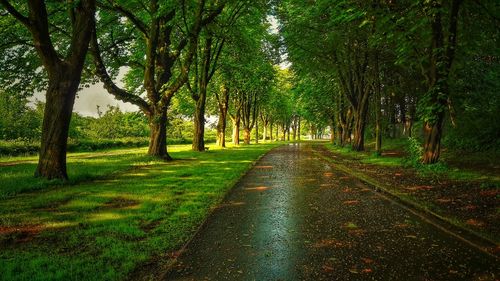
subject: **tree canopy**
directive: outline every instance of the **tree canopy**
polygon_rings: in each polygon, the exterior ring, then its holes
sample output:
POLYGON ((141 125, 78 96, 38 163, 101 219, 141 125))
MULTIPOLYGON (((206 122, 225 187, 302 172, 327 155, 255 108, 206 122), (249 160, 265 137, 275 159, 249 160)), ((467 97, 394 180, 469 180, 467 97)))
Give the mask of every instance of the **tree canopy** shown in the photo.
MULTIPOLYGON (((290 0, 256 1, 217 0, 149 1, 98 0, 66 1, 15 1, 1 0, 0 23, 3 39, 0 49, 1 110, 9 111, 0 128, 5 138, 41 138, 40 161, 35 175, 48 178, 67 178, 65 164, 67 140, 70 135, 73 106, 77 91, 100 81, 106 92, 118 100, 136 105, 141 111, 132 118, 112 108, 100 117, 127 119, 138 127, 125 130, 133 135, 149 134, 149 154, 171 161, 167 148, 168 125, 176 124, 186 130, 185 122, 192 122, 192 131, 186 135, 173 128, 172 135, 191 136, 193 150, 204 151, 207 120, 217 118, 216 141, 225 147, 226 130, 231 127, 233 143, 239 144, 241 127, 244 143, 249 144, 254 130, 256 139, 273 139, 273 128, 281 131, 280 139, 298 139, 307 132, 314 138, 328 133, 334 143, 360 151, 365 150, 365 138, 375 137, 379 153, 383 137, 416 137, 423 145, 422 163, 436 163, 440 158, 441 145, 464 149, 477 149, 498 144, 499 122, 490 122, 498 111, 499 63, 499 7, 495 1, 430 0, 420 1, 310 1, 290 0), (46 91, 45 109, 33 110, 27 105, 30 98, 39 91, 46 91), (17 121, 10 117, 14 113, 24 116, 17 121), (43 112, 43 122, 33 120, 43 112), (145 123, 133 123, 142 118, 145 123)), ((123 135, 110 127, 107 134, 123 135)))

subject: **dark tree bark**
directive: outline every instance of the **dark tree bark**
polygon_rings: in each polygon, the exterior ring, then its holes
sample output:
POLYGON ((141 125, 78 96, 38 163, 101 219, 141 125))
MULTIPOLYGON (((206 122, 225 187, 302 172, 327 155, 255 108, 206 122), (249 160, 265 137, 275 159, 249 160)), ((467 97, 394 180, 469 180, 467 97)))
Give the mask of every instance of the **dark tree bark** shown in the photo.
POLYGON ((232 140, 234 145, 239 145, 240 139, 239 141, 240 125, 240 116, 238 115, 235 119, 231 120, 233 121, 233 129, 232 140))
MULTIPOLYGON (((334 60, 339 65, 338 72, 343 93, 351 105, 353 110, 354 124, 354 137, 352 145, 353 150, 358 151, 364 151, 364 137, 370 92, 369 89, 369 85, 367 82, 368 58, 368 47, 366 42, 361 43, 357 42, 353 46, 354 51, 347 47, 342 55, 349 59, 345 60, 340 60, 338 54, 334 53, 334 60)), ((347 130, 343 129, 344 133, 347 130)))
POLYGON ((162 158, 166 160, 172 160, 172 159, 166 150, 167 148, 166 141, 167 137, 166 132, 167 115, 166 112, 160 112, 162 113, 152 115, 149 119, 150 135, 150 141, 149 143, 148 154, 154 156, 162 158), (160 114, 160 118, 156 117, 160 114))
POLYGON ((375 151, 377 155, 381 155, 382 138, 381 129, 381 88, 379 62, 379 58, 378 53, 376 51, 374 61, 374 83, 373 83, 375 98, 375 140, 375 151))
POLYGON ((18 11, 6 0, 1 0, 0 4, 29 30, 32 36, 35 48, 48 75, 48 84, 42 129, 42 134, 38 164, 34 176, 50 179, 67 179, 66 160, 68 131, 75 98, 80 83, 82 71, 94 24, 95 0, 82 0, 69 8, 72 28, 71 38, 68 55, 62 58, 53 45, 50 37, 49 22, 45 1, 39 0, 28 1, 29 16, 24 16, 18 11))
POLYGON ((257 93, 248 92, 240 95, 241 105, 241 118, 243 125, 244 130, 243 134, 244 144, 250 144, 251 131, 255 125, 257 118, 258 118, 257 113, 257 93))
POLYGON ((221 95, 219 95, 216 91, 216 96, 218 104, 219 112, 219 117, 217 127, 217 144, 221 147, 226 147, 225 143, 226 129, 227 121, 227 117, 229 105, 229 88, 224 86, 221 95))
POLYGON ((173 5, 170 11, 161 11, 157 0, 151 0, 147 6, 143 6, 150 16, 147 23, 142 17, 138 17, 136 11, 130 11, 115 2, 111 5, 107 5, 105 1, 99 3, 100 7, 105 10, 114 12, 128 19, 132 24, 143 36, 144 42, 140 42, 146 48, 144 61, 138 64, 144 72, 143 85, 146 92, 145 99, 116 85, 107 71, 102 56, 96 32, 94 34, 91 46, 91 50, 96 68, 96 74, 103 83, 107 91, 118 99, 138 106, 149 119, 151 130, 149 154, 165 159, 171 159, 167 152, 166 141, 161 140, 166 133, 166 122, 162 121, 167 113, 167 109, 174 95, 188 80, 189 69, 192 63, 198 47, 198 39, 202 29, 207 25, 214 21, 224 8, 224 3, 212 8, 207 13, 206 1, 202 0, 197 2, 196 10, 192 23, 185 26, 189 29, 184 36, 174 33, 176 21, 174 20, 179 8, 173 5), (172 40, 172 36, 178 36, 178 40, 172 40), (165 127, 160 129, 159 125, 165 127))
POLYGON ((449 92, 448 79, 455 53, 458 19, 458 13, 462 0, 452 0, 451 7, 448 31, 449 37, 445 45, 442 18, 442 3, 438 0, 434 0, 430 2, 431 13, 430 17, 431 21, 432 36, 431 49, 430 64, 428 76, 429 88, 427 95, 428 104, 431 109, 424 117, 424 148, 422 160, 423 164, 430 164, 435 163, 439 160, 441 147, 441 140, 446 107, 448 103, 449 92))
POLYGON ((273 123, 271 120, 270 125, 270 140, 273 141, 273 123))
POLYGON ((206 34, 205 42, 201 57, 201 71, 198 73, 196 65, 195 79, 197 86, 194 91, 188 83, 188 87, 192 93, 192 97, 196 102, 194 118, 194 125, 192 149, 194 151, 205 151, 204 135, 205 117, 204 119, 208 85, 215 72, 217 63, 225 41, 224 39, 218 39, 214 41, 211 34, 206 34), (216 50, 212 53, 212 47, 216 50))
POLYGON ((255 143, 258 144, 259 138, 259 130, 258 123, 259 125, 258 118, 258 113, 256 113, 255 120, 255 143))
POLYGON ((205 44, 202 57, 201 69, 200 78, 196 72, 196 79, 200 81, 197 87, 198 91, 192 93, 192 97, 196 102, 194 117, 194 126, 192 146, 193 151, 205 151, 204 136, 205 117, 204 119, 206 100, 208 83, 209 81, 209 71, 210 63, 211 43, 212 39, 210 37, 205 40, 205 44))

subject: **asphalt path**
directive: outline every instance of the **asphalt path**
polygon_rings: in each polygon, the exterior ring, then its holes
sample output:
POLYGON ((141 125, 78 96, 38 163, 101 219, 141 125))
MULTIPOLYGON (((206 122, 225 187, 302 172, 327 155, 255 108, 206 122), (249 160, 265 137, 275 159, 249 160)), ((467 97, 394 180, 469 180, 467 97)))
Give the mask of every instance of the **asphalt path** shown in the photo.
POLYGON ((402 280, 500 280, 500 266, 497 258, 488 255, 445 231, 358 180, 336 169, 334 165, 319 157, 309 144, 290 144, 272 150, 265 156, 242 178, 220 206, 216 209, 186 248, 166 276, 167 280, 402 280))

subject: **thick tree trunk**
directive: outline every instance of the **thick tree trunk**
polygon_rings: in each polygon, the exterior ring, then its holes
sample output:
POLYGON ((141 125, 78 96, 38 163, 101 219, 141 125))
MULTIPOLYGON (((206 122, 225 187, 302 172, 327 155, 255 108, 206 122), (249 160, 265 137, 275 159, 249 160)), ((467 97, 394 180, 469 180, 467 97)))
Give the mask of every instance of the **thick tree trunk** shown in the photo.
POLYGON ((225 147, 225 140, 227 120, 227 117, 229 105, 229 88, 223 86, 222 95, 220 96, 216 94, 216 96, 218 103, 219 113, 219 117, 217 127, 217 144, 221 147, 225 147))
POLYGON ((240 117, 238 116, 235 117, 237 118, 232 119, 233 125, 232 141, 234 145, 239 145, 239 141, 240 123, 240 117))
POLYGON ((170 156, 167 151, 166 134, 166 123, 167 119, 165 110, 161 110, 153 115, 149 116, 150 138, 148 153, 149 155, 161 158, 167 160, 173 160, 170 156))
POLYGON ((251 134, 251 130, 249 128, 245 127, 244 129, 243 136, 244 144, 250 144, 251 134))
POLYGON ((366 118, 366 110, 361 109, 360 112, 357 113, 355 117, 354 132, 354 136, 352 148, 356 151, 363 151, 364 149, 364 137, 366 118))
POLYGON ((57 52, 50 40, 50 26, 45 1, 28 1, 29 16, 25 17, 9 4, 3 4, 4 8, 27 27, 32 36, 34 47, 37 52, 49 79, 42 128, 42 133, 38 164, 34 176, 49 179, 68 179, 66 167, 67 140, 69 127, 76 94, 81 79, 81 75, 91 36, 91 32, 94 26, 95 0, 87 0, 76 3, 70 8, 73 19, 71 40, 68 44, 69 49, 66 58, 62 60, 63 55, 57 52))
POLYGON ((194 97, 196 104, 195 112, 194 117, 194 126, 192 148, 193 151, 205 151, 204 135, 205 117, 204 119, 207 91, 207 89, 210 78, 211 50, 212 42, 212 37, 210 36, 206 39, 202 57, 202 65, 200 75, 198 88, 199 92, 194 97))
POLYGON ((442 133, 444 117, 444 114, 441 114, 438 119, 434 124, 428 123, 430 122, 425 122, 424 127, 424 153, 422 161, 425 164, 430 164, 435 163, 439 160, 440 154, 440 144, 442 133))
POLYGON ((200 89, 200 94, 198 99, 196 102, 196 108, 194 116, 193 136, 192 149, 194 151, 205 151, 204 134, 205 119, 204 116, 205 112, 206 96, 206 87, 204 90, 200 89))
POLYGON ((442 3, 438 1, 430 1, 429 3, 436 11, 431 16, 432 38, 432 50, 430 59, 429 82, 429 89, 427 95, 429 102, 427 106, 431 108, 430 112, 425 116, 424 129, 424 147, 422 161, 425 164, 430 164, 438 162, 440 155, 440 144, 443 131, 444 115, 444 110, 448 104, 449 90, 448 79, 455 53, 456 47, 458 18, 459 10, 462 0, 453 0, 451 6, 447 45, 444 44, 444 35, 441 16, 442 3))
POLYGON ((219 116, 217 127, 217 145, 221 147, 226 147, 225 142, 225 136, 227 121, 227 107, 223 109, 221 109, 219 116))
POLYGON ((64 77, 66 73, 61 73, 60 77, 55 77, 49 82, 49 86, 46 95, 46 100, 42 130, 42 137, 38 165, 35 172, 35 176, 50 179, 68 179, 66 167, 67 140, 70 121, 77 90, 80 80, 80 74, 68 77, 64 77))

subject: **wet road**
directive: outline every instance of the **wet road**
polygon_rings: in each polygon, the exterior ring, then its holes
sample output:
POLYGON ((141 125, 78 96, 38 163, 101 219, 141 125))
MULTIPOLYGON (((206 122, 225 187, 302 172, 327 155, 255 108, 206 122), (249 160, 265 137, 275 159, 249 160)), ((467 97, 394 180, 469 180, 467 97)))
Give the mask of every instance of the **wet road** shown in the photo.
POLYGON ((498 280, 500 270, 498 261, 445 233, 353 178, 335 169, 333 165, 315 155, 308 144, 291 144, 273 150, 260 160, 257 164, 237 185, 221 206, 217 209, 180 257, 177 264, 167 275, 166 280, 404 280, 498 280))

